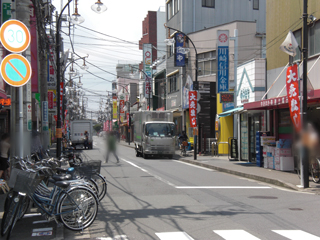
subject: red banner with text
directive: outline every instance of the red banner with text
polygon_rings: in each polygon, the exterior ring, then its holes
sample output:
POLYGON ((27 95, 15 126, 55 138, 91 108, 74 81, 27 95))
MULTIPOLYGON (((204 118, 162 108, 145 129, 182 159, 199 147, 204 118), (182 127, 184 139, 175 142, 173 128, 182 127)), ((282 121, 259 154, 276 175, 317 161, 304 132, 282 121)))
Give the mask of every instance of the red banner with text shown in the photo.
POLYGON ((294 64, 294 65, 287 68, 286 82, 286 86, 289 105, 291 119, 295 128, 296 132, 300 132, 301 128, 301 120, 300 109, 299 88, 299 84, 298 69, 296 64, 294 64))
POLYGON ((190 127, 195 128, 193 127, 197 127, 197 118, 196 120, 197 114, 197 92, 195 91, 189 91, 189 111, 190 123, 190 127))

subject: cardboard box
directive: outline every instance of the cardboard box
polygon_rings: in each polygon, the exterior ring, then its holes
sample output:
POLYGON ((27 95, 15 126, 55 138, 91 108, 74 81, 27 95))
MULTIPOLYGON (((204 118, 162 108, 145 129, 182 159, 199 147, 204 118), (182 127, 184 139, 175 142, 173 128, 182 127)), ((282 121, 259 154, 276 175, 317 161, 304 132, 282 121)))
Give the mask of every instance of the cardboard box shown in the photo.
POLYGON ((292 157, 280 157, 280 170, 283 171, 294 171, 294 158, 292 157))
POLYGON ((261 146, 272 146, 276 144, 275 137, 265 136, 261 136, 260 139, 261 142, 261 146))
POLYGON ((287 149, 281 148, 276 148, 275 151, 275 156, 282 156, 287 157, 292 156, 292 150, 291 148, 287 149))

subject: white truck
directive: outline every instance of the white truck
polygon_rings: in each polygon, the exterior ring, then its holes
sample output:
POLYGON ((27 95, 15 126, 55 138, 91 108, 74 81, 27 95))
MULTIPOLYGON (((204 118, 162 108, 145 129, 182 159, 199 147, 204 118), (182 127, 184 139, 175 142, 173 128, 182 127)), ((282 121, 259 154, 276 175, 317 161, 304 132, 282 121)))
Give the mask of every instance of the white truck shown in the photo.
POLYGON ((88 148, 91 149, 93 148, 93 124, 91 120, 75 120, 70 123, 70 139, 72 143, 72 146, 75 147, 78 145, 84 145, 85 139, 85 131, 87 131, 89 136, 88 137, 88 148))
POLYGON ((173 121, 173 112, 169 111, 139 111, 133 113, 134 135, 134 140, 136 155, 137 157, 141 156, 146 159, 151 155, 166 155, 171 159, 175 151, 175 125, 173 121))

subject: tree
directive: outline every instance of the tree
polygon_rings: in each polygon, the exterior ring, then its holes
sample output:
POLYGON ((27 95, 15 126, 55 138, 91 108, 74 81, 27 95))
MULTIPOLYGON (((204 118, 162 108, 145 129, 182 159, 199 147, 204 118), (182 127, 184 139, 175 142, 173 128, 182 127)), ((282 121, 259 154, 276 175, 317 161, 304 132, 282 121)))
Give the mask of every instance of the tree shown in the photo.
POLYGON ((93 126, 94 130, 97 132, 99 132, 102 128, 102 124, 100 123, 101 124, 97 124, 93 126))

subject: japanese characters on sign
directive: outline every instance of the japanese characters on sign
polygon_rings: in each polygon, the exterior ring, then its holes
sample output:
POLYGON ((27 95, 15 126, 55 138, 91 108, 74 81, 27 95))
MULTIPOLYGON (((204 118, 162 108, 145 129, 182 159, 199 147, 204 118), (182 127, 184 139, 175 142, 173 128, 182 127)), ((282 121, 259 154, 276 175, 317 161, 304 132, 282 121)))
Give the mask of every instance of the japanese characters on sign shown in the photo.
POLYGON ((217 60, 218 68, 218 72, 217 81, 218 85, 217 90, 218 93, 222 92, 226 92, 229 91, 229 31, 227 30, 219 30, 217 31, 218 39, 218 62, 217 60))
POLYGON ((301 120, 300 109, 299 88, 299 82, 297 65, 295 63, 293 66, 289 66, 287 69, 286 82, 287 95, 288 99, 290 113, 291 119, 296 130, 298 133, 301 129, 301 120))
POLYGON ((175 66, 178 67, 185 67, 185 51, 184 47, 185 43, 185 35, 181 33, 177 33, 176 35, 175 33, 175 50, 176 48, 175 55, 175 66))
POLYGON ((145 97, 147 98, 152 97, 152 86, 151 82, 152 74, 152 66, 151 68, 152 62, 152 45, 150 44, 143 44, 143 63, 144 73, 146 74, 145 79, 145 97))
POLYGON ((117 100, 113 100, 113 119, 117 119, 117 100))
POLYGON ((189 91, 189 111, 190 123, 190 127, 194 128, 195 127, 197 126, 197 91, 189 91))
POLYGON ((125 100, 124 102, 124 100, 120 100, 120 112, 121 114, 124 113, 125 100))
POLYGON ((221 93, 220 96, 220 102, 223 103, 233 103, 234 101, 234 93, 221 93))

